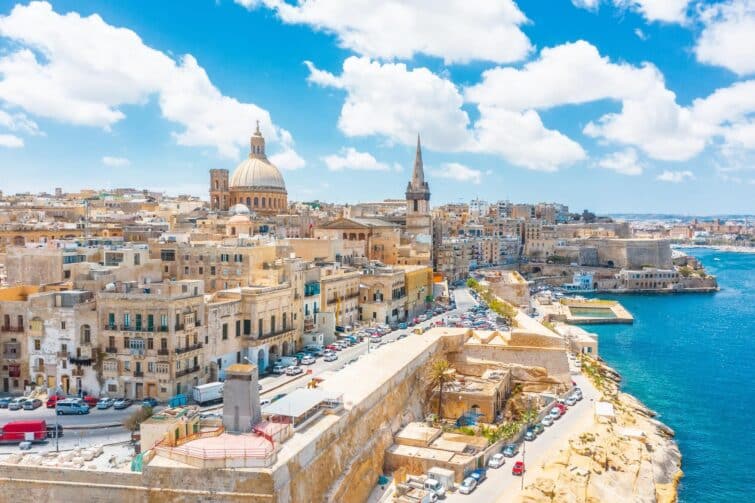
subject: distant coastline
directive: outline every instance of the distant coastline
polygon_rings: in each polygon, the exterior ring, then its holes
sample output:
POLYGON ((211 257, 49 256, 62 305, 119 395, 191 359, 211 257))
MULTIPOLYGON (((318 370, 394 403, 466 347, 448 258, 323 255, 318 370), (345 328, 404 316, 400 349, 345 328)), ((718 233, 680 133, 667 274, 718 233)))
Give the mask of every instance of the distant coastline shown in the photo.
POLYGON ((755 254, 755 247, 744 246, 724 245, 712 245, 704 244, 706 245, 686 244, 675 244, 671 247, 675 249, 684 248, 705 248, 720 251, 739 253, 746 253, 755 254))

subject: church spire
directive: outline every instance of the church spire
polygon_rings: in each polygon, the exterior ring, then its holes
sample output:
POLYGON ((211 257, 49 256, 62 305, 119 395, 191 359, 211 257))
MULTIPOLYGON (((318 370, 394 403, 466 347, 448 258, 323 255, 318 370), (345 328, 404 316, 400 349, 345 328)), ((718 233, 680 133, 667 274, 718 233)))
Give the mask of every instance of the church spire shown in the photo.
POLYGON ((412 180, 412 185, 417 188, 422 188, 424 185, 424 179, 423 164, 421 148, 421 142, 419 133, 418 132, 416 150, 413 173, 412 180))

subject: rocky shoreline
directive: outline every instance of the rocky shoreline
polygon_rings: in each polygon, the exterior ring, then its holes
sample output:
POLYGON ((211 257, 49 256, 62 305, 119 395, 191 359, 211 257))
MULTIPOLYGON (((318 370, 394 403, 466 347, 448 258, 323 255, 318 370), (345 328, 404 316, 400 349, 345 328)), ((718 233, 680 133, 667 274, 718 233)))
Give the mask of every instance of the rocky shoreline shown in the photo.
POLYGON ((542 466, 542 472, 522 493, 520 501, 528 503, 563 502, 580 502, 593 503, 609 501, 616 503, 652 502, 671 503, 677 501, 677 486, 683 475, 681 468, 681 453, 674 439, 674 431, 657 419, 657 414, 634 397, 619 390, 620 375, 603 362, 584 357, 582 370, 602 394, 602 400, 613 403, 616 421, 603 423, 595 422, 578 435, 570 439, 568 445, 542 466))

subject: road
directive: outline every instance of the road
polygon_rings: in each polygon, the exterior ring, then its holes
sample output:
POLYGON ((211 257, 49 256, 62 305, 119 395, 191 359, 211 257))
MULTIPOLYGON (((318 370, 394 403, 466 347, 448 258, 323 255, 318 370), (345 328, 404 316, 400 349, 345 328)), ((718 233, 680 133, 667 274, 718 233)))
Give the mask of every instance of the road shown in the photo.
POLYGON ((85 415, 72 415, 56 416, 54 408, 47 409, 44 404, 38 409, 31 411, 24 410, 12 411, 5 409, 0 409, 0 424, 4 424, 10 421, 27 420, 36 420, 43 419, 49 424, 54 424, 57 419, 64 428, 68 426, 79 426, 103 424, 122 423, 125 418, 131 415, 139 404, 139 402, 126 409, 120 410, 116 410, 112 408, 104 410, 99 410, 95 408, 90 409, 90 413, 85 415))
POLYGON ((459 493, 449 494, 446 501, 450 503, 456 502, 460 503, 482 501, 487 502, 506 503, 515 500, 519 493, 521 487, 533 481, 543 462, 554 457, 558 450, 567 444, 568 438, 585 430, 593 421, 593 404, 599 397, 599 393, 585 377, 581 375, 572 375, 573 379, 582 390, 584 398, 568 410, 566 414, 545 430, 536 440, 527 443, 523 453, 522 449, 515 458, 507 458, 505 464, 500 468, 487 470, 488 477, 469 495, 463 495, 459 493), (523 481, 521 477, 512 475, 511 469, 515 461, 524 460, 528 468, 523 481))
MULTIPOLYGON (((331 362, 325 362, 322 358, 318 358, 315 364, 307 366, 302 366, 306 371, 311 370, 311 374, 304 374, 295 379, 290 376, 270 376, 264 377, 259 381, 262 386, 261 398, 270 398, 282 393, 288 393, 297 388, 304 386, 311 378, 316 377, 328 371, 336 371, 341 369, 353 360, 370 351, 379 351, 384 346, 375 347, 366 340, 337 353, 338 360, 331 362)), ((456 309, 431 318, 416 326, 428 327, 434 322, 446 317, 469 310, 476 302, 467 288, 455 290, 456 309)), ((412 330, 417 327, 411 327, 406 329, 392 331, 381 338, 383 346, 388 341, 394 341, 402 334, 412 337, 412 330)))

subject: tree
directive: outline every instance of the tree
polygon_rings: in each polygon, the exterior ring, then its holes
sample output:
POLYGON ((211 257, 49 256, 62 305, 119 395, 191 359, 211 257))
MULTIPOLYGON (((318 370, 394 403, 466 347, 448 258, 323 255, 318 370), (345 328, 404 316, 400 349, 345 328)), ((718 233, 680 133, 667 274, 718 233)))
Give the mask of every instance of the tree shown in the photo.
POLYGON ((476 279, 469 277, 466 282, 467 287, 471 288, 476 290, 478 288, 479 284, 476 279))
POLYGON ((153 415, 153 411, 151 407, 146 407, 142 406, 137 408, 133 413, 124 420, 123 425, 125 428, 132 432, 136 431, 139 427, 141 423, 153 415))
POLYGON ((438 416, 439 420, 442 419, 442 401, 443 385, 451 380, 453 375, 453 370, 447 360, 441 358, 433 361, 428 372, 428 380, 431 387, 433 390, 437 385, 439 389, 438 402, 438 416))

